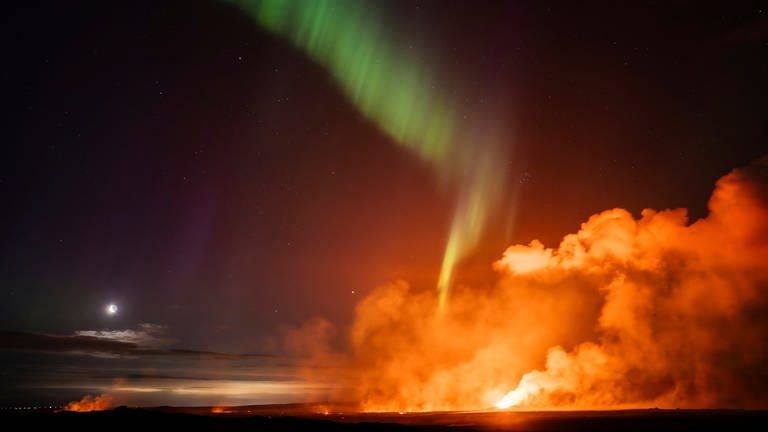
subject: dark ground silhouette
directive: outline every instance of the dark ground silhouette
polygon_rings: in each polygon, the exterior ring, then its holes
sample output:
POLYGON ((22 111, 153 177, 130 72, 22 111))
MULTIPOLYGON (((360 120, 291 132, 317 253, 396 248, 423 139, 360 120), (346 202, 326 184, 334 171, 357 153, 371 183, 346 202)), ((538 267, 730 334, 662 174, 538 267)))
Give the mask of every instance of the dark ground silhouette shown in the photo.
POLYGON ((728 410, 646 410, 575 412, 526 412, 452 413, 386 414, 335 413, 325 415, 309 412, 302 413, 300 409, 267 409, 256 407, 244 407, 230 408, 226 414, 212 414, 210 408, 131 408, 122 407, 112 410, 84 413, 43 411, 23 411, 7 410, 0 413, 0 421, 7 425, 15 424, 26 428, 43 427, 91 429, 154 427, 168 425, 177 428, 191 427, 195 430, 252 430, 381 431, 436 431, 441 430, 480 431, 569 431, 726 430, 764 430, 768 424, 768 411, 728 410))

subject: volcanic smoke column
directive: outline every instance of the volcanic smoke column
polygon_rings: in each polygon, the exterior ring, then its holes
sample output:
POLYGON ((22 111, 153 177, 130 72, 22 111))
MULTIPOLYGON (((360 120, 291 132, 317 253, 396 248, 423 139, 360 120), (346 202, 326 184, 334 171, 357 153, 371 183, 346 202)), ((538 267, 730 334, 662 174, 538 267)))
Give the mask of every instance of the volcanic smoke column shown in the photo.
MULTIPOLYGON (((352 0, 322 0, 302 1, 280 0, 228 0, 235 3, 265 29, 286 39, 328 70, 342 90, 364 116, 372 121, 398 144, 425 162, 432 168, 441 186, 458 195, 439 278, 440 310, 444 310, 451 285, 454 266, 476 246, 490 215, 501 201, 508 159, 498 137, 493 132, 499 130, 489 116, 483 116, 485 123, 460 122, 460 109, 446 94, 448 85, 430 70, 426 54, 413 49, 407 42, 396 38, 397 23, 386 23, 368 2, 352 0)), ((450 94, 458 100, 457 92, 452 90, 450 94)))

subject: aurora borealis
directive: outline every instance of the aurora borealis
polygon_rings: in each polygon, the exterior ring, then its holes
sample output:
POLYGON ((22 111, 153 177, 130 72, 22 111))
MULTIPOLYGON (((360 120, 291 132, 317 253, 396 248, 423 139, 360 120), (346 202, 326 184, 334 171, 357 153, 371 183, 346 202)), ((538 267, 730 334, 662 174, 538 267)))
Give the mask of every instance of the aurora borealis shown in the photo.
POLYGON ((399 144, 426 162, 440 181, 455 191, 457 197, 437 285, 440 297, 440 311, 447 306, 454 266, 476 246, 492 210, 498 209, 505 188, 509 142, 504 148, 495 132, 500 130, 498 125, 484 124, 485 131, 474 130, 466 121, 460 122, 458 102, 464 98, 448 86, 429 62, 426 53, 414 50, 407 35, 399 35, 389 29, 396 28, 396 23, 384 21, 371 3, 355 1, 322 0, 306 2, 275 0, 244 0, 235 2, 267 29, 285 37, 315 60, 326 67, 358 109, 373 121, 399 144))
POLYGON ((766 155, 768 9, 760 2, 652 2, 632 4, 520 1, 235 0, 76 2, 24 2, 9 6, 0 29, 6 87, 0 177, 0 407, 102 399, 119 404, 192 405, 287 403, 355 395, 372 407, 438 409, 495 402, 507 393, 528 404, 557 402, 557 397, 528 398, 531 388, 578 393, 586 383, 622 390, 622 402, 654 393, 655 384, 679 383, 681 401, 726 379, 732 400, 740 401, 767 380, 754 361, 762 358, 761 269, 761 178, 753 162, 766 155), (612 372, 558 382, 559 371, 595 358, 613 362, 612 372), (692 367, 669 373, 667 368, 682 362, 692 367), (726 338, 714 337, 719 329, 736 329, 726 338), (346 384, 359 393, 333 393, 346 384), (673 343, 685 335, 690 351, 673 343))
POLYGON ((327 68, 356 106, 396 141, 439 169, 448 170, 447 160, 454 147, 455 109, 448 102, 445 91, 436 90, 441 85, 428 69, 420 53, 408 52, 405 43, 397 44, 392 33, 385 30, 390 26, 380 21, 372 6, 366 2, 323 0, 312 2, 298 2, 278 0, 256 1, 245 0, 234 2, 255 18, 261 26, 285 37, 327 68))

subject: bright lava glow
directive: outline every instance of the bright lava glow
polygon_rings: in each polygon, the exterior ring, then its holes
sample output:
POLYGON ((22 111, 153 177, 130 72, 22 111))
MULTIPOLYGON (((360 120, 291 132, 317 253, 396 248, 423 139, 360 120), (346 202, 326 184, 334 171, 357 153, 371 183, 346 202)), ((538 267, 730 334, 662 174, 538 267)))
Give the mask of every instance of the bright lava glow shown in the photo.
POLYGON ((531 383, 521 383, 521 385, 516 389, 508 393, 497 402, 495 406, 499 409, 505 409, 519 405, 531 394, 539 390, 538 385, 531 383))
POLYGON ((108 305, 107 305, 105 309, 107 314, 111 316, 116 314, 118 311, 118 307, 116 304, 112 303, 108 305))

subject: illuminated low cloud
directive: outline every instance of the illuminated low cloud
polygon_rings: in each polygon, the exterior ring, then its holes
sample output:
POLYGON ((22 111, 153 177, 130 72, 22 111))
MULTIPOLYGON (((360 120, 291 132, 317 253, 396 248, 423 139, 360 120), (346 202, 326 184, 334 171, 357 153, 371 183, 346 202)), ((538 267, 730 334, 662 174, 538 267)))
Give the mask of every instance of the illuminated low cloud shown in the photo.
POLYGON ((0 333, 0 352, 6 365, 3 387, 6 391, 0 397, 0 405, 25 400, 47 405, 58 405, 70 401, 68 410, 89 410, 122 405, 156 406, 161 405, 179 405, 194 406, 224 404, 233 405, 290 402, 307 398, 320 398, 334 382, 307 381, 289 359, 269 355, 228 353, 166 348, 152 348, 120 340, 127 332, 121 331, 103 338, 87 335, 49 335, 26 333, 0 333))
POLYGON ((166 345, 172 341, 166 337, 166 327, 161 325, 148 323, 141 323, 138 329, 112 330, 82 330, 74 332, 76 336, 95 338, 99 340, 105 340, 135 344, 145 347, 156 347, 166 345))

